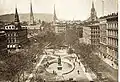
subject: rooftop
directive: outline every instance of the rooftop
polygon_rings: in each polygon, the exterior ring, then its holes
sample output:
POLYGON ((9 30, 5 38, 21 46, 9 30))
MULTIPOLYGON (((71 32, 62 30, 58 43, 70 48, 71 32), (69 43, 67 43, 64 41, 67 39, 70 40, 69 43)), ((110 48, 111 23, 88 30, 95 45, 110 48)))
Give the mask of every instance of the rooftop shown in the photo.
POLYGON ((107 16, 103 16, 99 18, 101 19, 104 19, 114 17, 118 17, 118 11, 117 13, 113 13, 109 14, 107 16))

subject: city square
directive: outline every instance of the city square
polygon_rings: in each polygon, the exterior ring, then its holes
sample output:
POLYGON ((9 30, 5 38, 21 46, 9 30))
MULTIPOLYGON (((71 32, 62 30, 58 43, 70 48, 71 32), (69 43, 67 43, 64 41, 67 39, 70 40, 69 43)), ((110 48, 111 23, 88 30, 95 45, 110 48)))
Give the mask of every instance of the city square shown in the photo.
POLYGON ((50 0, 52 1, 44 0, 20 0, 22 1, 14 0, 6 1, 0 0, 0 4, 3 6, 0 9, 0 82, 118 82, 118 41, 118 0, 87 0, 83 1, 79 0, 70 1, 66 0, 65 1, 61 0, 50 0), (29 8, 29 12, 27 11, 29 8))

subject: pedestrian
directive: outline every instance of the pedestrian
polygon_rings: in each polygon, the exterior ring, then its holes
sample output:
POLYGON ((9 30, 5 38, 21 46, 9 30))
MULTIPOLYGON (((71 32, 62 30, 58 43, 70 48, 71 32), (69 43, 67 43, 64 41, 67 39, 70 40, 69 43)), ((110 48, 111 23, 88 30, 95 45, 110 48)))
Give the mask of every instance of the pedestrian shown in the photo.
POLYGON ((79 65, 80 67, 80 63, 79 61, 79 65))
POLYGON ((75 63, 77 61, 76 57, 75 59, 75 63))
POLYGON ((79 70, 77 71, 78 73, 79 75, 79 70))
POLYGON ((53 75, 55 73, 53 69, 53 75))

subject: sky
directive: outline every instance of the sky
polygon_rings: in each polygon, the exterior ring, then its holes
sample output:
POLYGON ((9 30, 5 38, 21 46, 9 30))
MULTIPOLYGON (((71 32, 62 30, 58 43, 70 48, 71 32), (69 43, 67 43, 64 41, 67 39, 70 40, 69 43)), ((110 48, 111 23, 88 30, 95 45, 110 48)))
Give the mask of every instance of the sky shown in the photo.
MULTIPOLYGON (((49 13, 53 14, 53 10, 54 6, 55 3, 56 11, 56 12, 58 19, 71 20, 86 20, 90 15, 90 13, 92 5, 92 1, 94 1, 94 4, 97 14, 98 17, 102 16, 102 0, 31 0, 32 2, 33 8, 33 12, 36 13, 49 13)), ((4 14, 8 14, 16 12, 15 11, 15 10, 16 5, 18 9, 18 13, 29 13, 30 11, 30 0, 0 0, 0 15, 4 14)), ((118 1, 116 0, 104 0, 104 15, 107 15, 113 12, 117 12, 118 10, 118 6, 117 8, 118 1)))

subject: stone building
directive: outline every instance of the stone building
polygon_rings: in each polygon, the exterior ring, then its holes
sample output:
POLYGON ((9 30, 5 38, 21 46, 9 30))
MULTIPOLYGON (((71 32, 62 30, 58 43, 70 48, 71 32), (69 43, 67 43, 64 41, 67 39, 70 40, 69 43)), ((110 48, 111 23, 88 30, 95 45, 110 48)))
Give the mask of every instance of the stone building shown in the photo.
POLYGON ((89 27, 81 26, 77 28, 79 40, 79 43, 91 44, 91 28, 89 27))
POLYGON ((100 30, 99 23, 92 23, 94 24, 89 24, 91 25, 87 26, 91 28, 91 44, 94 48, 98 48, 99 50, 100 44, 100 30))
POLYGON ((100 56, 106 58, 107 50, 107 21, 105 17, 100 17, 100 56))
POLYGON ((66 24, 64 23, 56 23, 55 28, 55 33, 56 33, 60 34, 58 33, 64 33, 66 30, 66 24))
POLYGON ((106 18, 107 22, 107 53, 108 53, 107 57, 112 61, 116 62, 118 59, 118 14, 113 13, 106 18))
POLYGON ((16 49, 20 48, 24 46, 23 44, 24 44, 28 41, 27 36, 27 27, 22 27, 20 24, 19 16, 17 11, 17 7, 15 10, 15 19, 14 24, 5 25, 3 29, 0 29, 4 31, 5 31, 7 38, 7 48, 11 50, 12 49, 16 49))
POLYGON ((114 65, 112 64, 115 63, 117 64, 118 62, 117 63, 118 59, 118 14, 112 13, 111 15, 107 15, 107 16, 100 17, 100 56, 104 58, 106 58, 112 62, 114 62, 110 64, 114 65))

